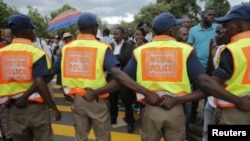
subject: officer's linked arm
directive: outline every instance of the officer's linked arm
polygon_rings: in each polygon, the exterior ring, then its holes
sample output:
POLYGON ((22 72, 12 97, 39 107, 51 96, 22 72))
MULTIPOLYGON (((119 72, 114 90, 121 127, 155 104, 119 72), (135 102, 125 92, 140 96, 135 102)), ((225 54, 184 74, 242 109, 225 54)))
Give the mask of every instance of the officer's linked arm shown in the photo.
POLYGON ((82 97, 89 101, 92 101, 98 97, 98 95, 105 93, 108 93, 113 92, 119 89, 120 88, 120 84, 114 79, 112 79, 112 80, 108 82, 108 84, 104 86, 94 90, 94 89, 89 88, 85 88, 86 92, 85 96, 82 97))
MULTIPOLYGON (((34 82, 31 87, 20 97, 15 101, 15 105, 19 107, 25 107, 27 102, 28 97, 32 95, 34 93, 38 91, 38 88, 34 82)), ((46 76, 44 80, 45 80, 46 84, 50 82, 53 78, 56 73, 56 71, 55 73, 52 69, 51 71, 51 75, 47 76, 46 76)))
POLYGON ((204 92, 215 97, 222 99, 235 104, 240 110, 250 110, 250 100, 249 96, 247 96, 239 97, 233 94, 228 91, 225 90, 222 86, 225 82, 225 81, 215 76, 212 76, 212 78, 205 74, 198 76, 199 78, 196 80, 199 82, 195 84, 197 84, 201 87, 204 92))
POLYGON ((36 87, 38 88, 38 91, 41 96, 47 104, 52 110, 53 116, 55 121, 56 120, 60 120, 61 116, 61 114, 57 108, 56 105, 52 99, 50 93, 46 84, 43 77, 36 77, 35 80, 36 87))
POLYGON ((142 86, 138 84, 124 72, 119 69, 120 68, 114 67, 112 68, 110 69, 112 70, 110 70, 114 78, 115 79, 121 84, 129 88, 134 91, 141 93, 146 97, 148 103, 154 105, 158 104, 160 99, 159 96, 152 92, 142 86))

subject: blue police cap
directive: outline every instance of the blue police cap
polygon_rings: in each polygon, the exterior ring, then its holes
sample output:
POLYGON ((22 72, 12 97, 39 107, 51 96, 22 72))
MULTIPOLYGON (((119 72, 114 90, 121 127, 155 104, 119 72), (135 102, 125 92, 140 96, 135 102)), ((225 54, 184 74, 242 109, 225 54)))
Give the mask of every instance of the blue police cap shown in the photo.
POLYGON ((85 13, 81 14, 78 20, 78 26, 79 28, 84 27, 94 26, 98 26, 99 25, 97 19, 97 18, 94 14, 87 12, 83 12, 85 13))
POLYGON ((155 32, 163 32, 167 30, 173 26, 179 24, 180 24, 184 22, 184 19, 176 19, 172 14, 168 13, 162 13, 158 15, 153 19, 152 23, 152 27, 155 32))
POLYGON ((250 21, 250 4, 239 4, 241 5, 237 5, 231 8, 231 10, 225 15, 221 17, 215 18, 215 21, 219 22, 223 22, 234 19, 237 19, 250 21))
POLYGON ((33 28, 37 29, 37 26, 34 25, 28 16, 21 14, 14 14, 10 16, 9 16, 8 20, 8 24, 9 26, 14 25, 20 29, 33 28))

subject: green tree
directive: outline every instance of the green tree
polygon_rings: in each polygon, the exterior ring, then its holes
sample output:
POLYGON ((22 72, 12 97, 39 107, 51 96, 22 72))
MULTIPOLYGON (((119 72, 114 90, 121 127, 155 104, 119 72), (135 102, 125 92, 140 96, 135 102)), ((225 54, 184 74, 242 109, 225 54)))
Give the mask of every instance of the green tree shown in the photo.
POLYGON ((14 7, 9 7, 5 2, 4 4, 3 0, 0 0, 0 18, 1 16, 0 25, 0 29, 3 29, 8 28, 8 18, 11 14, 18 13, 18 10, 14 7))
POLYGON ((46 20, 46 18, 41 15, 36 8, 34 8, 31 6, 27 6, 28 10, 28 12, 27 16, 29 16, 34 24, 39 28, 37 31, 37 36, 40 37, 47 37, 45 38, 49 37, 49 35, 47 31, 47 25, 48 27, 46 20))
POLYGON ((207 8, 214 8, 216 12, 216 16, 219 17, 224 15, 229 11, 230 7, 230 5, 228 1, 226 0, 206 0, 205 6, 205 10, 207 8))
MULTIPOLYGON (((148 23, 150 27, 152 21, 155 16, 163 12, 165 12, 169 11, 170 7, 170 5, 161 3, 157 3, 155 4, 150 4, 147 6, 143 6, 145 7, 141 8, 139 13, 134 16, 135 19, 133 25, 137 25, 137 24, 141 22, 148 23)), ((137 26, 133 26, 135 27, 137 26)))
POLYGON ((192 19, 194 20, 192 21, 198 21, 199 13, 200 15, 201 10, 200 6, 197 5, 196 0, 157 0, 157 3, 162 3, 166 5, 170 5, 170 8, 168 12, 169 12, 178 18, 184 16, 182 15, 187 15, 192 19))
POLYGON ((75 8, 70 6, 71 5, 66 4, 65 3, 62 7, 56 10, 51 12, 50 14, 51 18, 52 19, 58 15, 66 11, 71 10, 77 10, 75 8))

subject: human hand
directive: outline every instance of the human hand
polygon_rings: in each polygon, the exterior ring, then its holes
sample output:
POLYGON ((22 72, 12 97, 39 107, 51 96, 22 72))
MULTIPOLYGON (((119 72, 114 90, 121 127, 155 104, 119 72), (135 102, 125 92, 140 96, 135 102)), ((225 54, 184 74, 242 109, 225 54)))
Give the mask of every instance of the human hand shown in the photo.
POLYGON ((86 94, 82 97, 88 101, 92 101, 96 99, 97 97, 97 95, 95 94, 93 89, 89 88, 85 88, 86 92, 86 94))
POLYGON ((55 121, 59 121, 61 118, 61 112, 56 108, 52 108, 52 113, 54 122, 55 121))
POLYGON ((250 96, 249 95, 247 96, 239 97, 239 99, 237 103, 236 104, 237 108, 242 111, 249 111, 250 109, 250 96))
POLYGON ((159 105, 164 108, 167 109, 171 109, 176 105, 175 102, 175 98, 171 96, 165 95, 160 98, 162 99, 159 105))
POLYGON ((158 105, 159 103, 160 98, 157 94, 153 93, 146 96, 146 98, 147 102, 152 105, 158 105))

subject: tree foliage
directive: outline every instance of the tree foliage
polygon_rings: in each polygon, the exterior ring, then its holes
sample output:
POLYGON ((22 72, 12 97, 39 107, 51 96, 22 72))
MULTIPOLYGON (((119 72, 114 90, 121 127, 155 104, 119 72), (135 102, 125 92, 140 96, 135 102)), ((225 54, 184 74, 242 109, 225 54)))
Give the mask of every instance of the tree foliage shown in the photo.
POLYGON ((148 6, 144 6, 140 11, 139 13, 135 15, 134 25, 136 25, 141 22, 148 23, 146 24, 151 25, 151 23, 154 17, 159 14, 163 12, 165 12, 169 11, 170 7, 170 5, 166 5, 162 3, 157 3, 155 4, 149 4, 148 6))
POLYGON ((228 1, 226 0, 206 0, 205 6, 205 10, 207 8, 214 8, 216 12, 216 16, 219 17, 223 16, 224 15, 229 11, 230 7, 230 5, 228 1))
POLYGON ((194 20, 192 21, 198 21, 199 13, 200 15, 201 10, 200 6, 197 5, 196 0, 157 0, 157 3, 162 3, 166 5, 169 5, 170 7, 169 12, 175 16, 178 17, 178 18, 184 16, 182 15, 187 15, 192 19, 194 20))
POLYGON ((27 6, 28 10, 28 12, 27 16, 29 16, 32 21, 39 29, 37 31, 37 36, 40 37, 48 37, 49 35, 47 31, 46 32, 47 28, 47 24, 48 26, 46 19, 46 17, 44 17, 39 13, 37 9, 36 9, 31 6, 27 6))
POLYGON ((51 12, 50 14, 51 18, 52 19, 58 15, 66 11, 71 10, 76 10, 76 9, 67 4, 64 4, 62 7, 56 10, 51 12))
POLYGON ((0 0, 0 18, 1 16, 0 25, 0 29, 8 28, 8 23, 7 25, 8 21, 8 17, 13 14, 16 13, 18 13, 18 10, 14 7, 10 7, 5 3, 2 1, 4 0, 0 0))

